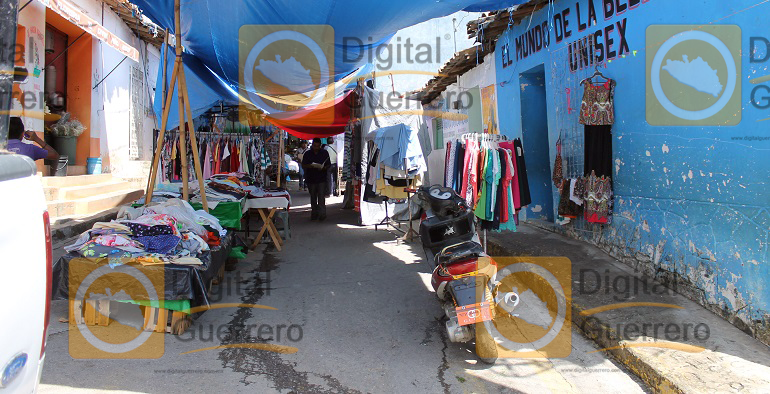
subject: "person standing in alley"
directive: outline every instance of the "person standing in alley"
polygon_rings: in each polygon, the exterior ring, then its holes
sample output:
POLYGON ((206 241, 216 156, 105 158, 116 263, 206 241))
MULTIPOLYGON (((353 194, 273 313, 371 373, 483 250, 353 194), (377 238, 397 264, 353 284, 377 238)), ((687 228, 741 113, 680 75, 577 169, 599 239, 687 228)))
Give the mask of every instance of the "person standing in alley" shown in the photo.
POLYGON ((300 144, 297 155, 298 162, 300 163, 299 170, 299 190, 307 190, 305 183, 305 173, 304 168, 302 164, 303 162, 303 158, 305 153, 308 149, 307 145, 307 141, 303 140, 300 144))
POLYGON ((334 146, 334 142, 333 137, 327 137, 327 144, 323 147, 329 155, 330 159, 330 166, 328 170, 326 193, 326 197, 330 197, 332 194, 336 196, 337 194, 337 175, 338 171, 337 160, 337 153, 333 146, 334 146))
POLYGON ((325 197, 327 185, 328 171, 330 167, 330 158, 328 152, 322 148, 321 138, 315 138, 312 142, 311 148, 304 153, 302 163, 305 173, 305 184, 309 191, 311 199, 311 220, 318 220, 322 221, 326 219, 326 214, 325 197))

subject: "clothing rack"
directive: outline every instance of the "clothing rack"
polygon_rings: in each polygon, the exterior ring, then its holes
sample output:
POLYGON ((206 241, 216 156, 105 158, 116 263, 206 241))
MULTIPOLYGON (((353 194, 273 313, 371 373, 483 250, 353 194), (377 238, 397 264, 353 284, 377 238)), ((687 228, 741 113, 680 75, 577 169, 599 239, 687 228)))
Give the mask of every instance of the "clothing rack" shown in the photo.
POLYGON ((467 139, 471 139, 479 141, 492 141, 494 142, 507 141, 507 137, 505 135, 499 134, 472 133, 466 133, 461 135, 460 139, 463 140, 467 139))
MULTIPOLYGON (((500 134, 476 133, 465 133, 460 136, 459 140, 469 140, 482 141, 499 142, 508 141, 507 136, 500 134)), ((485 228, 482 232, 483 236, 482 245, 483 243, 483 249, 486 254, 487 248, 488 230, 485 228)))
MULTIPOLYGON (((269 144, 269 137, 264 133, 247 134, 229 133, 224 133, 209 131, 195 131, 194 133, 186 132, 190 134, 190 138, 194 134, 201 143, 196 145, 200 147, 206 144, 208 149, 214 144, 224 143, 231 144, 245 144, 248 146, 255 145, 257 151, 262 151, 269 156, 268 150, 264 148, 269 144)), ((250 175, 262 183, 266 183, 265 180, 266 172, 261 166, 261 158, 259 162, 252 162, 253 168, 248 171, 250 175)), ((177 129, 173 130, 168 130, 163 137, 163 146, 165 147, 171 141, 176 144, 174 141, 181 140, 183 134, 177 129)), ((158 136, 159 131, 156 130, 156 141, 158 136)), ((167 170, 164 164, 164 175, 167 170)), ((247 150, 247 155, 251 155, 251 152, 247 150)), ((161 155, 165 156, 166 152, 161 155)))
MULTIPOLYGON (((210 132, 198 131, 193 132, 197 135, 208 136, 218 136, 224 138, 258 138, 263 136, 259 134, 246 134, 228 133, 210 132)), ((176 130, 170 130, 165 132, 168 134, 173 134, 178 135, 180 131, 176 130)), ((269 137, 264 139, 266 140, 270 138, 269 137)))

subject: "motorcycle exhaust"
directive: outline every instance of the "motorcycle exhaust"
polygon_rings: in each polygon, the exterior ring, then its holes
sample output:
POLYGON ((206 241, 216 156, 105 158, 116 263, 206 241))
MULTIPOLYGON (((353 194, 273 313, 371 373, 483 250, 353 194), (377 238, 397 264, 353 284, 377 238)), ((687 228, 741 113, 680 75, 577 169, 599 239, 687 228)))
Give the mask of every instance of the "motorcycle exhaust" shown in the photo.
POLYGON ((460 326, 456 315, 454 318, 450 318, 446 323, 447 334, 450 341, 453 342, 467 342, 473 339, 473 333, 471 330, 470 326, 460 326))

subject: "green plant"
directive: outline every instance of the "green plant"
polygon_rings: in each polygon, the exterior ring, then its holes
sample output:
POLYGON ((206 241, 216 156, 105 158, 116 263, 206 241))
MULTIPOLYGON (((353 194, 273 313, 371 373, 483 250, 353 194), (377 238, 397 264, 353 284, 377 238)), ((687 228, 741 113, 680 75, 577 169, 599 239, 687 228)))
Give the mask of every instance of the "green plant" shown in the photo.
POLYGON ((85 126, 83 126, 81 122, 76 119, 72 118, 70 113, 64 113, 62 117, 55 123, 49 127, 51 135, 58 137, 77 137, 81 135, 85 130, 85 126))

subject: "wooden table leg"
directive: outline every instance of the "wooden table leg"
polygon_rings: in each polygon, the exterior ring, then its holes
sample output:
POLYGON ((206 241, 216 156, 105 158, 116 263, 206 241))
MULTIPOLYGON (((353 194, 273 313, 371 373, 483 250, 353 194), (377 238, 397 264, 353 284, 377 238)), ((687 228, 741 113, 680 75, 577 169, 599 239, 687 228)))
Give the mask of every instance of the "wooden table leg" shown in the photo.
POLYGON ((271 208, 268 215, 266 207, 257 209, 263 221, 263 225, 260 231, 250 247, 254 250, 261 240, 266 230, 267 231, 278 251, 282 251, 281 245, 283 244, 283 240, 278 233, 278 231, 273 222, 272 219, 278 208, 271 208))
POLYGON ((273 217, 277 211, 277 208, 271 208, 268 215, 264 212, 266 212, 265 208, 259 211, 260 215, 264 221, 265 225, 270 236, 272 240, 278 251, 282 251, 281 245, 284 243, 278 231, 273 222, 273 217))
POLYGON ((277 212, 277 208, 271 208, 271 209, 269 213, 268 218, 270 225, 268 229, 276 238, 281 245, 283 245, 283 239, 274 223, 273 218, 274 220, 274 216, 277 212))
MULTIPOLYGON (((250 249, 254 250, 260 242, 264 234, 267 229, 267 226, 265 222, 260 230, 257 236, 253 242, 250 249)), ((259 210, 261 215, 261 210, 258 209, 258 212, 259 210)))

